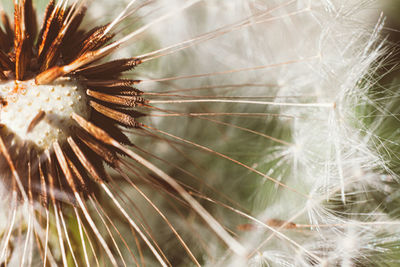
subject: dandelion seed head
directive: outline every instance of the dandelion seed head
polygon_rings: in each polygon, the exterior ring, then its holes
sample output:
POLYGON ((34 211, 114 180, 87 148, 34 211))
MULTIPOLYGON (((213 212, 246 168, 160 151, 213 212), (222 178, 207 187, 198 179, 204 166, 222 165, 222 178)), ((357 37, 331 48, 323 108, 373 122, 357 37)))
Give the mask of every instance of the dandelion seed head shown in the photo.
POLYGON ((378 170, 385 166, 383 158, 373 150, 381 145, 373 130, 363 126, 357 115, 359 102, 376 103, 367 96, 373 83, 372 77, 382 51, 378 36, 382 23, 374 31, 356 14, 367 1, 258 0, 206 1, 120 1, 86 6, 86 2, 51 1, 38 29, 30 26, 36 20, 30 0, 20 1, 15 11, 15 29, 10 26, 7 43, 1 41, 0 70, 1 123, 13 134, 2 132, 0 139, 2 176, 13 207, 6 213, 11 223, 14 211, 25 209, 22 220, 5 226, 2 259, 12 253, 5 250, 10 243, 22 252, 12 252, 15 265, 24 265, 30 252, 49 252, 41 258, 52 266, 68 265, 72 258, 81 266, 96 261, 108 266, 157 265, 187 266, 190 259, 195 265, 224 266, 322 266, 351 265, 371 251, 379 249, 371 243, 381 241, 371 227, 349 227, 386 219, 369 196, 371 188, 387 192, 378 170), (22 223, 24 238, 15 238, 14 229, 22 223), (43 151, 26 148, 28 141, 43 151), (22 208, 17 208, 19 199, 26 200, 22 208), (15 143, 16 137, 25 142, 15 143), (19 31, 25 25, 26 33, 19 31), (37 239, 35 248, 33 232, 37 239))
POLYGON ((52 143, 57 142, 63 143, 70 134, 74 124, 70 117, 73 112, 80 114, 84 117, 88 119, 90 111, 87 107, 87 98, 81 85, 74 81, 67 79, 61 79, 51 84, 45 85, 37 85, 34 80, 20 81, 8 81, 0 84, 0 96, 5 102, 0 112, 1 121, 7 130, 11 131, 16 134, 19 138, 25 141, 31 142, 41 149, 47 149, 52 143), (33 129, 28 129, 29 125, 40 112, 45 112, 44 118, 31 128, 33 129))

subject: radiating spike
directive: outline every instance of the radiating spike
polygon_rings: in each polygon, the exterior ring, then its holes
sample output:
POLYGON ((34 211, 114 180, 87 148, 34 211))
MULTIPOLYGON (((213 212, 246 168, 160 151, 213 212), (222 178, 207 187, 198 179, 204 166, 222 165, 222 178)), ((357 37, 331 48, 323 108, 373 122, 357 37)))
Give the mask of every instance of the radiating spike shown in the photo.
POLYGON ((51 20, 50 19, 51 15, 52 16, 55 6, 55 0, 50 0, 46 7, 42 25, 39 33, 36 46, 39 51, 39 55, 43 49, 43 40, 45 32, 48 32, 51 20))
POLYGON ((41 202, 43 207, 47 210, 48 203, 48 199, 47 184, 43 169, 44 168, 41 157, 39 155, 38 157, 38 165, 40 181, 40 188, 41 202))
POLYGON ((76 48, 77 45, 75 44, 77 40, 81 37, 82 33, 78 29, 82 22, 87 10, 86 6, 82 6, 79 10, 75 15, 71 15, 73 16, 71 24, 65 35, 65 37, 61 47, 63 59, 66 62, 70 62, 74 59, 75 55, 79 53, 79 49, 76 48))
POLYGON ((86 94, 96 99, 101 101, 124 106, 131 107, 135 107, 139 104, 141 104, 145 103, 145 99, 141 97, 135 96, 116 96, 102 93, 88 89, 86 94))
POLYGON ((134 58, 129 58, 125 59, 121 59, 104 63, 98 65, 86 67, 78 70, 77 69, 76 73, 87 77, 92 77, 92 76, 101 78, 104 77, 112 77, 121 75, 124 72, 132 69, 141 63, 141 60, 134 58))
POLYGON ((25 2, 25 15, 24 13, 25 19, 25 24, 27 36, 31 41, 31 43, 29 44, 33 45, 33 41, 36 36, 37 36, 38 28, 37 23, 36 14, 35 10, 33 6, 32 0, 24 0, 25 2))
POLYGON ((45 150, 44 155, 45 153, 46 158, 47 172, 46 171, 48 184, 47 187, 49 192, 50 198, 54 204, 56 202, 55 191, 54 171, 54 163, 53 165, 51 154, 49 150, 45 150))
POLYGON ((139 80, 124 79, 112 80, 102 79, 98 80, 90 79, 85 82, 85 84, 89 87, 128 87, 133 85, 138 84, 142 81, 139 80))
POLYGON ((36 25, 35 27, 36 22, 34 22, 36 19, 34 13, 32 2, 31 0, 21 0, 15 2, 14 5, 15 9, 14 14, 14 30, 15 38, 14 42, 15 56, 15 71, 17 80, 24 80, 27 69, 29 66, 31 61, 32 53, 33 38, 35 37, 36 25))
POLYGON ((56 142, 53 144, 53 148, 57 159, 68 183, 73 192, 77 192, 77 186, 67 162, 67 160, 63 151, 61 147, 58 142, 56 142))
POLYGON ((106 162, 112 166, 117 166, 118 164, 118 159, 116 153, 112 151, 111 150, 100 143, 94 138, 82 133, 78 133, 77 135, 82 142, 90 149, 103 159, 106 162))
POLYGON ((89 103, 91 107, 92 107, 98 112, 109 118, 110 118, 126 126, 131 127, 137 127, 140 125, 139 124, 134 118, 127 114, 107 107, 93 101, 90 101, 89 103))
POLYGON ((14 31, 15 37, 14 47, 15 53, 15 60, 16 64, 15 68, 16 78, 18 80, 23 80, 24 75, 27 62, 27 58, 25 50, 27 49, 26 35, 24 21, 24 15, 22 0, 14 3, 15 8, 14 13, 14 27, 15 33, 14 31))
POLYGON ((38 61, 41 66, 45 58, 49 49, 58 35, 63 24, 65 17, 65 8, 61 7, 62 1, 55 6, 54 7, 54 3, 50 3, 48 7, 49 12, 50 16, 46 17, 46 21, 43 23, 44 27, 41 32, 43 33, 39 37, 41 42, 39 43, 38 50, 38 61))
POLYGON ((92 135, 92 136, 106 144, 113 145, 117 142, 106 132, 92 123, 86 120, 82 117, 75 113, 73 113, 71 117, 74 120, 86 131, 92 135))
POLYGON ((81 47, 79 52, 76 56, 78 57, 89 51, 92 51, 97 49, 103 46, 104 45, 114 37, 114 34, 108 34, 104 35, 106 29, 108 25, 104 25, 106 26, 95 27, 97 28, 92 29, 81 43, 81 47))
POLYGON ((70 146, 80 161, 83 166, 84 166, 91 176, 97 183, 101 183, 103 180, 97 173, 96 169, 94 167, 88 160, 82 151, 73 139, 74 138, 69 137, 68 140, 68 142, 70 146))
POLYGON ((70 168, 74 178, 76 178, 77 182, 79 183, 78 186, 78 191, 82 192, 86 194, 90 192, 89 191, 87 183, 81 174, 80 174, 78 169, 74 164, 69 158, 66 158, 68 162, 68 164, 70 168))

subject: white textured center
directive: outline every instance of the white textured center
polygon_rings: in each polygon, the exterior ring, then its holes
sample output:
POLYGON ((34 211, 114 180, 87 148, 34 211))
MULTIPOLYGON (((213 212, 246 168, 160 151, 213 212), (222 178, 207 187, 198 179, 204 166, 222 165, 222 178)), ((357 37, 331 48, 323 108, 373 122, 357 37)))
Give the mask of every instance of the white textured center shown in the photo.
POLYGON ((0 123, 4 125, 11 131, 17 135, 22 139, 31 141, 39 147, 44 149, 49 147, 55 141, 64 141, 70 133, 73 122, 70 115, 74 112, 86 118, 90 115, 84 88, 75 81, 68 79, 60 79, 49 85, 36 85, 34 80, 22 81, 11 81, 0 84, 0 93, 2 105, 0 112, 0 123), (28 133, 28 126, 34 126, 28 133))

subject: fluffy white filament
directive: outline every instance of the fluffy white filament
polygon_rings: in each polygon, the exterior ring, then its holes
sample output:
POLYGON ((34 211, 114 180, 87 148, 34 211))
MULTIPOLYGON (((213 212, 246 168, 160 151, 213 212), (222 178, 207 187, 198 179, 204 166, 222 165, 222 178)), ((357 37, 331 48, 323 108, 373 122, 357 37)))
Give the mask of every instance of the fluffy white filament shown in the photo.
MULTIPOLYGON (((302 194, 277 186, 274 193, 270 193, 271 182, 264 180, 260 182, 254 201, 254 207, 263 207, 260 214, 252 213, 263 223, 275 217, 287 222, 295 222, 299 228, 295 230, 288 230, 284 225, 277 230, 301 247, 294 245, 261 224, 253 221, 257 228, 241 240, 255 252, 250 262, 257 266, 276 266, 306 266, 316 264, 351 266, 374 253, 381 254, 379 246, 372 246, 384 236, 393 234, 382 221, 389 222, 379 211, 379 202, 363 210, 362 203, 373 201, 367 197, 368 191, 381 186, 385 162, 376 149, 378 139, 374 130, 363 126, 356 114, 358 107, 368 104, 375 105, 368 95, 375 82, 372 75, 379 66, 379 58, 383 52, 379 38, 383 21, 379 17, 379 10, 366 10, 366 1, 204 1, 184 15, 175 17, 171 24, 155 29, 154 34, 164 47, 225 25, 232 24, 250 14, 267 13, 261 18, 254 18, 253 24, 196 45, 182 52, 161 59, 161 65, 152 73, 143 73, 149 80, 156 79, 147 86, 153 90, 163 78, 173 77, 170 83, 179 88, 195 88, 207 84, 260 84, 256 89, 246 85, 240 90, 226 92, 223 96, 274 96, 277 108, 268 108, 268 113, 276 113, 282 116, 281 123, 287 124, 292 132, 291 145, 276 144, 265 148, 265 154, 252 163, 259 165, 270 163, 267 175, 282 179, 284 183, 302 194), (332 103, 331 107, 318 107, 318 103, 332 103), (276 177, 282 169, 288 169, 282 177, 276 177), (299 108, 295 104, 310 105, 310 108, 299 108), (166 77, 166 71, 173 73, 166 77)), ((161 100, 165 108, 172 107, 173 103, 201 102, 201 99, 182 99, 171 103, 161 100)), ((234 111, 246 110, 238 99, 234 111)), ((165 84, 161 83, 159 92, 165 91, 165 84)), ((175 130, 187 138, 187 132, 175 130)), ((239 259, 233 258, 231 264, 237 263, 239 259)), ((381 113, 389 113, 382 106, 381 113)), ((224 180, 229 183, 230 175, 224 180)))

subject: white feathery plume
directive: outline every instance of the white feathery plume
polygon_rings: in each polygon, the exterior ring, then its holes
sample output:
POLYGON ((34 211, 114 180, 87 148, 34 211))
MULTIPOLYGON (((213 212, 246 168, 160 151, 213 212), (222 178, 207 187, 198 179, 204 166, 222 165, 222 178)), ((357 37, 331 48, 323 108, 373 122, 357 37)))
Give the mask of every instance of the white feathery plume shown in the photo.
MULTIPOLYGON (((308 229, 299 229, 292 233, 283 226, 279 230, 288 239, 280 237, 266 226, 242 240, 250 247, 262 242, 257 253, 260 261, 273 262, 269 252, 286 246, 287 260, 294 253, 298 256, 290 263, 294 265, 312 265, 318 263, 339 263, 343 266, 350 266, 376 253, 380 253, 379 248, 372 245, 383 234, 377 230, 387 227, 379 221, 387 221, 386 216, 382 216, 377 203, 363 195, 382 186, 382 173, 388 171, 385 160, 375 148, 382 146, 375 131, 375 125, 362 125, 358 109, 366 105, 376 106, 383 114, 391 114, 386 108, 370 97, 371 88, 376 85, 375 71, 379 69, 384 51, 379 37, 383 23, 378 10, 366 12, 374 16, 366 21, 364 12, 369 3, 361 1, 236 1, 220 4, 208 1, 191 12, 207 14, 199 26, 194 22, 195 16, 174 18, 178 21, 183 19, 178 28, 168 27, 168 31, 159 30, 154 34, 163 42, 172 43, 183 34, 196 36, 198 28, 211 29, 221 21, 235 21, 236 15, 240 18, 246 14, 273 10, 261 19, 254 19, 252 25, 195 46, 186 55, 187 60, 194 63, 174 71, 178 76, 192 73, 197 74, 255 67, 262 67, 257 70, 239 72, 225 76, 209 77, 213 84, 231 81, 244 84, 248 83, 273 84, 270 88, 234 92, 240 95, 257 96, 271 95, 276 97, 274 101, 278 106, 267 110, 293 118, 281 123, 290 123, 293 138, 290 144, 274 144, 266 147, 264 156, 259 157, 258 165, 272 162, 266 174, 272 176, 286 167, 291 172, 280 179, 293 190, 275 186, 276 192, 266 197, 272 184, 265 179, 256 199, 264 198, 265 211, 256 216, 262 223, 272 218, 280 218, 298 224, 310 225, 308 229), (334 248, 345 243, 346 253, 334 248), (361 239, 356 231, 367 234, 361 239), (370 211, 361 212, 368 204, 370 211), (352 234, 346 232, 350 226, 352 234), (362 249, 364 244, 369 249, 362 249)), ((168 57, 160 70, 169 70, 178 59, 172 57, 172 63, 168 57)), ((196 87, 197 80, 176 82, 181 86, 196 87)), ((291 260, 280 262, 282 251, 275 256, 278 265, 291 260)), ((388 230, 387 235, 394 233, 388 230)), ((158 73, 152 77, 160 77, 158 73)))

